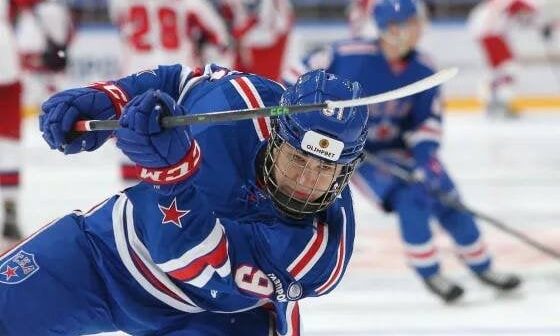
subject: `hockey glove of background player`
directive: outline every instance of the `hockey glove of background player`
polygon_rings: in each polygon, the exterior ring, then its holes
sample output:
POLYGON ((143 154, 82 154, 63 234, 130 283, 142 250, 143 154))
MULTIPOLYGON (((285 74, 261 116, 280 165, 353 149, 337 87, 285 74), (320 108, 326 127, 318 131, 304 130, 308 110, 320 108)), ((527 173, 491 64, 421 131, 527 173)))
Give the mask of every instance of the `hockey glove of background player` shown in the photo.
POLYGON ((413 148, 413 153, 416 163, 416 165, 413 171, 413 176, 417 182, 418 187, 420 187, 424 193, 436 199, 443 197, 446 197, 452 199, 458 196, 453 182, 447 173, 443 165, 439 160, 437 156, 437 146, 426 142, 427 143, 421 143, 413 148))
POLYGON ((45 50, 42 55, 42 63, 45 68, 52 71, 57 72, 61 71, 65 69, 67 65, 67 56, 66 58, 67 50, 67 45, 63 44, 59 44, 55 42, 50 38, 47 37, 46 46, 45 50))
POLYGON ((160 91, 150 90, 134 98, 125 108, 119 122, 121 127, 116 131, 117 145, 123 153, 139 166, 141 179, 154 185, 161 194, 177 193, 180 189, 188 185, 185 181, 197 170, 200 157, 200 149, 192 137, 188 126, 164 128, 160 125, 161 118, 167 115, 179 116, 185 114, 184 109, 169 95, 160 91))
POLYGON ((118 118, 122 109, 128 100, 127 95, 113 83, 95 83, 88 87, 71 89, 60 92, 49 98, 42 106, 42 112, 39 118, 40 127, 43 137, 52 149, 56 149, 66 154, 72 154, 84 151, 93 151, 102 145, 111 135, 113 131, 102 131, 79 133, 72 130, 77 120, 89 120, 94 119, 105 120, 118 118))

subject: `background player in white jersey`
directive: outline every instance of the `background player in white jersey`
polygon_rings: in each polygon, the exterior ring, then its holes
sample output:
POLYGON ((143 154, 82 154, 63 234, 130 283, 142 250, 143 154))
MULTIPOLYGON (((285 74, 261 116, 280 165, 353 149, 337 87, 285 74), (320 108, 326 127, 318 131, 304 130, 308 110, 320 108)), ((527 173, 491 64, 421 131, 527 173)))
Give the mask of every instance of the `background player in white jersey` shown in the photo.
POLYGON ((3 196, 0 208, 0 222, 2 235, 9 240, 19 239, 21 235, 18 225, 18 204, 20 181, 20 149, 23 102, 32 106, 39 106, 42 101, 56 90, 56 84, 67 63, 65 52, 70 39, 72 25, 68 10, 63 4, 53 1, 23 0, 1 0, 0 5, 0 112, 2 118, 0 125, 0 190, 3 196), (12 22, 16 22, 19 33, 16 38, 12 22))
POLYGON ((227 65, 229 49, 229 36, 224 22, 209 0, 163 0, 159 1, 141 0, 111 0, 109 4, 110 15, 113 22, 118 28, 123 48, 121 67, 121 73, 130 73, 153 68, 160 64, 182 63, 196 68, 211 62, 227 65), (203 50, 199 49, 202 41, 204 46, 203 50), (212 52, 208 50, 212 48, 216 50, 212 52))
POLYGON ((551 32, 560 17, 560 1, 554 0, 486 0, 477 5, 472 11, 469 16, 468 22, 471 33, 479 45, 489 69, 489 81, 485 98, 488 115, 505 116, 515 116, 519 113, 513 103, 515 96, 515 88, 519 71, 516 56, 511 45, 510 32, 515 25, 542 30, 544 38, 550 38, 551 32))
POLYGON ((74 32, 72 13, 64 1, 58 0, 16 0, 19 4, 17 18, 18 45, 23 73, 25 106, 38 107, 48 96, 61 89, 64 83, 65 71, 68 64, 67 51, 71 42, 74 32))
POLYGON ((2 119, 0 123, 0 194, 2 202, 0 206, 0 233, 10 238, 19 238, 19 233, 16 225, 17 221, 16 217, 17 193, 19 185, 19 171, 20 151, 19 146, 21 134, 21 95, 20 68, 16 42, 9 15, 10 9, 10 4, 8 0, 0 0, 0 109, 0 115, 2 119))
MULTIPOLYGON (((160 64, 170 64, 177 63, 186 64, 193 67, 201 66, 207 63, 216 63, 228 66, 232 64, 233 54, 230 49, 229 36, 224 22, 209 0, 110 0, 109 7, 111 19, 117 27, 121 38, 122 54, 120 62, 122 75, 153 68, 160 64)), ((132 183, 137 181, 137 172, 134 165, 121 155, 121 177, 125 183, 132 183)))
POLYGON ((294 16, 292 5, 289 0, 220 0, 222 14, 228 23, 235 45, 235 60, 233 68, 237 70, 257 74, 275 80, 279 80, 283 69, 291 31, 293 26, 294 16))
POLYGON ((352 0, 349 5, 347 9, 347 14, 350 30, 350 37, 358 37, 371 38, 375 37, 377 33, 370 14, 371 13, 371 9, 375 2, 375 0, 352 0))

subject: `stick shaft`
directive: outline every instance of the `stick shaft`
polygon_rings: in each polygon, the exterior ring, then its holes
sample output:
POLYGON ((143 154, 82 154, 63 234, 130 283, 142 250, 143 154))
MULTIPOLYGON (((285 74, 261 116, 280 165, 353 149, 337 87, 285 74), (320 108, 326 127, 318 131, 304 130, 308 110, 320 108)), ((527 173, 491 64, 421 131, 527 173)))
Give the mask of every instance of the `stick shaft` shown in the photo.
MULTIPOLYGON (((163 127, 167 128, 172 127, 190 125, 200 123, 231 121, 250 119, 260 117, 274 117, 289 114, 315 111, 325 109, 333 109, 374 104, 397 99, 412 95, 435 87, 454 77, 457 73, 457 68, 449 68, 438 72, 430 76, 418 81, 400 88, 376 95, 351 100, 333 101, 327 101, 324 103, 301 105, 267 107, 254 109, 234 110, 202 114, 192 114, 181 116, 167 116, 162 118, 161 122, 163 127)), ((87 121, 79 121, 74 125, 74 130, 83 132, 88 131, 114 130, 119 127, 118 120, 89 120, 87 121)))
POLYGON ((550 256, 560 260, 560 252, 557 251, 534 240, 523 233, 512 228, 501 221, 487 215, 474 210, 470 208, 464 207, 466 211, 474 216, 483 220, 502 231, 507 233, 513 236, 536 249, 550 256))
MULTIPOLYGON (((317 104, 299 105, 286 107, 282 106, 276 106, 253 109, 233 110, 202 114, 193 114, 181 116, 167 116, 162 118, 161 125, 166 128, 204 123, 231 121, 250 119, 260 117, 274 117, 283 115, 313 111, 328 108, 326 103, 317 104)), ((78 121, 75 125, 75 130, 84 132, 89 131, 114 130, 119 127, 119 120, 88 120, 86 121, 78 121)))

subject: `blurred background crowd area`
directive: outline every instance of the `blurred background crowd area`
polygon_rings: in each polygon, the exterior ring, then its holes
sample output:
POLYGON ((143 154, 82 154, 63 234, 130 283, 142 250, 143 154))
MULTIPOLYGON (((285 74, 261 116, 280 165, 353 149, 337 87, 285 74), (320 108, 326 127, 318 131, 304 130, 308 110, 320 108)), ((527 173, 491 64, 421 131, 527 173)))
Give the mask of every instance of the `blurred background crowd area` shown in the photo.
MULTIPOLYGON (((555 30, 544 39, 541 27, 524 19, 519 20, 507 18, 493 19, 482 28, 487 31, 500 30, 500 41, 511 55, 500 65, 489 66, 489 58, 478 34, 473 32, 472 15, 483 1, 475 0, 425 0, 426 23, 419 49, 426 52, 438 68, 458 67, 460 71, 458 78, 445 85, 445 101, 449 111, 485 111, 485 103, 491 99, 496 81, 502 83, 504 78, 514 78, 504 95, 512 107, 518 111, 539 109, 560 110, 560 70, 558 66, 560 57, 560 35, 555 30)), ((56 0, 67 5, 74 23, 74 30, 67 52, 68 67, 58 78, 31 76, 24 73, 25 104, 33 114, 44 99, 55 91, 68 87, 80 86, 95 81, 117 78, 131 72, 133 60, 128 56, 110 10, 119 1, 101 0, 56 0)), ((376 31, 370 15, 363 13, 372 0, 292 0, 294 24, 288 29, 286 47, 282 54, 282 66, 275 66, 278 73, 286 72, 286 68, 296 64, 304 55, 333 41, 354 36, 355 22, 363 22, 364 17, 371 22, 368 37, 375 37, 376 31)), ((230 30, 229 45, 235 47, 240 55, 247 54, 246 44, 240 43, 230 30)), ((16 29, 19 41, 31 40, 23 29, 16 29)), ((214 62, 231 67, 229 63, 210 57, 202 57, 204 62, 214 62)), ((253 64, 262 68, 271 67, 262 63, 267 57, 262 57, 253 64)), ((253 69, 241 69, 237 69, 268 76, 253 69)), ((134 23, 127 28, 138 31, 139 27, 134 23)), ((220 0, 211 0, 215 6, 219 7, 220 0)), ((205 41, 194 40, 200 48, 205 41)), ((245 6, 258 1, 242 1, 245 6)), ((552 3, 560 4, 560 0, 553 0, 552 3)), ((215 21, 221 20, 218 16, 215 21)))
MULTIPOLYGON (((294 0, 293 3, 297 20, 309 21, 322 20, 346 20, 346 12, 349 2, 348 0, 294 0)), ((426 0, 425 2, 428 8, 429 15, 432 20, 465 20, 469 12, 481 0, 426 0)), ((79 22, 86 23, 110 23, 107 7, 107 0, 67 0, 67 2, 73 9, 79 22)))

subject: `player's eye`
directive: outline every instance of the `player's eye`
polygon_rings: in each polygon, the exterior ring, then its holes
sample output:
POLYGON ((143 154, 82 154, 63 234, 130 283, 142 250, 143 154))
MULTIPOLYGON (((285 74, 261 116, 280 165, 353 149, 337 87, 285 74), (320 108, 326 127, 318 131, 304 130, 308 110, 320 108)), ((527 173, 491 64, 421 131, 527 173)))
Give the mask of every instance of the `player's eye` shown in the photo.
POLYGON ((292 154, 291 156, 291 160, 296 163, 301 165, 305 165, 306 164, 306 160, 304 158, 297 154, 292 154))
POLYGON ((329 173, 334 171, 335 169, 335 165, 329 164, 322 164, 320 168, 321 170, 321 171, 329 173))

